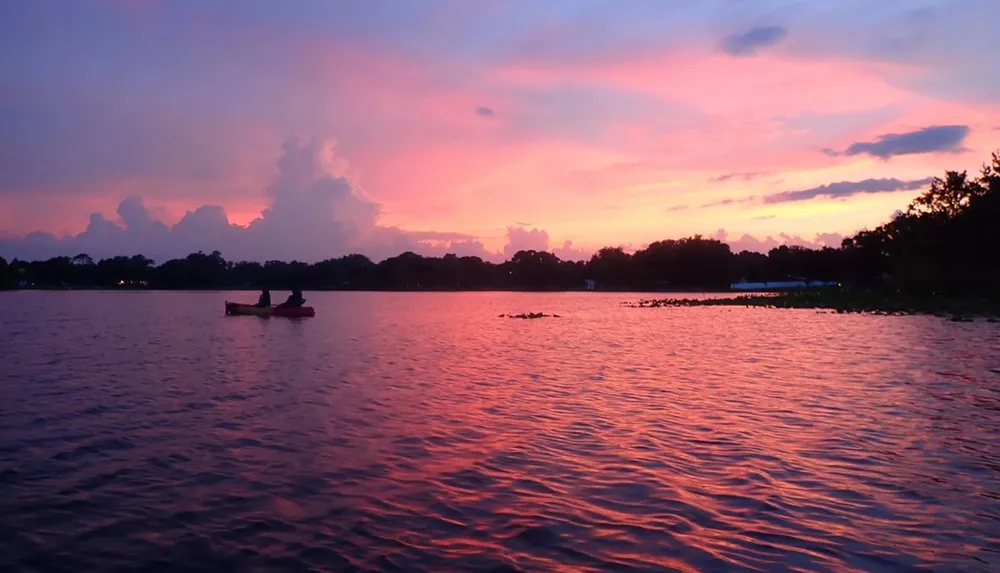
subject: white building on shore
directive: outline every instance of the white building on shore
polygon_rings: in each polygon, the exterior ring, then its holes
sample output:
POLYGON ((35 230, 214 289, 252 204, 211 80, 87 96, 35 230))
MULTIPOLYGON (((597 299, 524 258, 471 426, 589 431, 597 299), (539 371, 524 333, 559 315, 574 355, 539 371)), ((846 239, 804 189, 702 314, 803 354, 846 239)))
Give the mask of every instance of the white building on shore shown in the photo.
POLYGON ((830 287, 840 286, 838 282, 832 281, 808 281, 801 279, 792 279, 784 281, 771 281, 753 282, 741 281, 730 285, 731 290, 748 291, 794 290, 798 289, 830 287))

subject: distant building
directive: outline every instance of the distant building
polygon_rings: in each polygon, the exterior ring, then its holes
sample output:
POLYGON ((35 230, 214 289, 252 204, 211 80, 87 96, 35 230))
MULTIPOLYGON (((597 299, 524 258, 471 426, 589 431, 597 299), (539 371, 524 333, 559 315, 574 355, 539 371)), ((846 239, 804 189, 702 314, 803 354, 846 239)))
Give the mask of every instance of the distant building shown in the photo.
POLYGON ((832 287, 839 286, 839 283, 832 281, 808 281, 801 279, 795 279, 783 281, 771 281, 753 282, 741 281, 730 285, 731 290, 752 291, 791 290, 806 288, 813 288, 832 287))

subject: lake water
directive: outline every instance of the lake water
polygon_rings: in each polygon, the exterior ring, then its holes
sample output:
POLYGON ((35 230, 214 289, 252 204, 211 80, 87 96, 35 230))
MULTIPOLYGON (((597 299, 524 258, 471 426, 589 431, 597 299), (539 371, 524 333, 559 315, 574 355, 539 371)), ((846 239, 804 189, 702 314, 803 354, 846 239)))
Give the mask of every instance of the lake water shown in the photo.
POLYGON ((398 293, 305 293, 318 316, 299 320, 223 316, 223 300, 253 300, 255 293, 187 292, 19 292, 0 296, 0 571, 56 572, 165 571, 241 572, 300 571, 656 571, 1000 571, 1000 369, 1000 325, 917 317, 879 317, 741 308, 630 309, 620 305, 642 297, 624 294, 398 293), (513 321, 496 315, 536 311, 562 317, 513 321))

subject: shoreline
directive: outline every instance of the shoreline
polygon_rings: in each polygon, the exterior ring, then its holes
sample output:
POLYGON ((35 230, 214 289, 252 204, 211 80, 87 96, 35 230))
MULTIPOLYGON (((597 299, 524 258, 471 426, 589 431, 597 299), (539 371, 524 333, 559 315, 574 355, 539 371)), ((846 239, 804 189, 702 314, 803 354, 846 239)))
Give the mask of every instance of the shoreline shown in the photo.
MULTIPOLYGON (((900 316, 927 315, 948 318, 954 321, 967 321, 977 318, 985 318, 992 322, 1000 322, 1000 299, 970 296, 955 296, 913 295, 879 292, 852 292, 830 289, 818 289, 787 291, 760 291, 706 290, 699 289, 665 290, 509 289, 488 288, 478 289, 430 289, 317 288, 303 290, 307 292, 402 293, 438 294, 443 293, 525 293, 537 294, 582 293, 632 295, 668 295, 660 298, 641 298, 620 303, 625 308, 670 308, 722 306, 752 308, 822 310, 843 314, 863 314, 885 316, 900 316), (704 298, 689 298, 669 295, 708 295, 704 298)), ((118 287, 86 287, 80 288, 32 287, 28 288, 0 290, 0 294, 31 291, 50 292, 235 292, 257 293, 260 288, 242 287, 171 288, 143 287, 138 288, 118 287)), ((291 289, 271 288, 278 291, 291 289)))
POLYGON ((826 310, 841 314, 864 314, 884 316, 899 316, 926 315, 950 318, 954 321, 969 321, 975 318, 984 318, 994 322, 1000 320, 1000 300, 980 297, 921 296, 872 292, 814 291, 743 294, 735 297, 698 299, 678 298, 644 299, 623 305, 630 308, 700 307, 715 306, 739 306, 747 308, 826 310))
MULTIPOLYGON (((413 288, 302 288, 303 292, 366 292, 389 293, 466 293, 489 292, 516 293, 572 293, 639 294, 710 294, 715 295, 736 294, 742 291, 717 290, 698 288, 668 290, 664 289, 649 290, 639 289, 601 289, 589 290, 581 288, 567 289, 481 288, 453 288, 449 289, 413 288)), ((107 287, 75 287, 71 288, 55 287, 38 287, 7 289, 0 289, 0 293, 36 291, 53 292, 80 292, 99 291, 132 292, 221 292, 225 291, 242 292, 260 292, 261 287, 211 287, 189 288, 147 287, 135 288, 111 286, 107 287)), ((267 287, 273 291, 291 290, 291 287, 267 287)))

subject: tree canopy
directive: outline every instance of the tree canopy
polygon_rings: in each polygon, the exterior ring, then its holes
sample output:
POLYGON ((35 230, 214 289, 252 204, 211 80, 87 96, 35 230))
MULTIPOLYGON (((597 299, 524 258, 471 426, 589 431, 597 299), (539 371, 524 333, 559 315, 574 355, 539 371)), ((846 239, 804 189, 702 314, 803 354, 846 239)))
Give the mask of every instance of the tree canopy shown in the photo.
POLYGON ((96 261, 86 253, 30 262, 0 258, 0 289, 24 284, 44 287, 195 288, 288 288, 348 290, 562 290, 583 288, 586 280, 596 281, 598 288, 616 290, 720 290, 739 280, 760 281, 799 278, 836 281, 859 288, 887 288, 904 292, 993 295, 1000 290, 1000 155, 996 152, 976 177, 949 171, 889 222, 846 239, 839 248, 812 249, 782 245, 765 254, 746 251, 734 254, 728 244, 698 236, 676 240, 657 241, 631 254, 618 247, 603 247, 587 261, 565 261, 548 252, 523 249, 499 265, 474 257, 425 257, 408 251, 377 263, 359 253, 311 264, 294 261, 236 262, 226 260, 220 252, 197 253, 158 264, 142 255, 120 256, 96 261))

